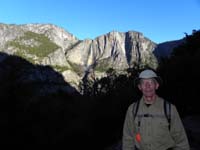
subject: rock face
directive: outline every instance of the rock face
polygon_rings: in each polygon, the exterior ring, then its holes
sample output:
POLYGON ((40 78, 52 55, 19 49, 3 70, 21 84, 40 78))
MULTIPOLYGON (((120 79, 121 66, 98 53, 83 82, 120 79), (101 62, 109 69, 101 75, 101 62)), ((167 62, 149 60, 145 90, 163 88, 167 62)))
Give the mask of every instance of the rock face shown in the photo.
POLYGON ((51 24, 36 24, 14 25, 0 24, 0 51, 12 55, 16 55, 26 59, 30 62, 34 64, 44 65, 44 66, 48 65, 58 71, 63 75, 65 80, 71 84, 76 87, 87 71, 92 71, 97 72, 101 74, 106 72, 109 68, 113 68, 117 71, 123 71, 128 68, 135 67, 141 67, 147 65, 153 68, 157 68, 157 60, 153 53, 153 52, 157 45, 153 42, 147 38, 143 36, 143 34, 139 32, 130 31, 123 33, 114 31, 98 37, 94 39, 86 39, 82 41, 76 38, 75 36, 61 28, 51 24), (71 76, 69 80, 67 79, 71 76))
POLYGON ((157 63, 156 59, 153 55, 153 51, 156 46, 153 42, 144 37, 141 33, 137 32, 132 32, 130 31, 125 33, 115 32, 111 32, 105 35, 100 36, 93 40, 85 40, 79 43, 78 45, 71 49, 67 51, 67 58, 69 61, 83 66, 87 68, 84 69, 90 68, 93 66, 95 70, 102 70, 104 71, 109 68, 113 68, 117 70, 122 70, 126 68, 133 67, 137 64, 144 65, 148 64, 154 68, 156 67, 157 63))

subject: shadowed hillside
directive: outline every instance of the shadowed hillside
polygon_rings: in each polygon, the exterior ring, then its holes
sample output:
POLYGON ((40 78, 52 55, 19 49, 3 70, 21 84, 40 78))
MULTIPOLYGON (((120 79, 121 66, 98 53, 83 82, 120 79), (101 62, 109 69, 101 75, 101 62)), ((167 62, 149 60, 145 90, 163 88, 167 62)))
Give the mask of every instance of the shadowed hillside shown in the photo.
POLYGON ((5 54, 1 52, 0 57, 0 85, 1 117, 2 132, 1 136, 3 140, 2 143, 10 143, 8 144, 17 143, 21 144, 26 143, 43 143, 53 141, 54 137, 61 131, 57 131, 55 126, 61 127, 61 121, 65 122, 70 119, 63 117, 64 114, 72 117, 70 110, 66 108, 70 107, 74 98, 79 95, 77 91, 64 81, 62 76, 56 72, 49 66, 44 66, 34 65, 19 57, 5 54))
MULTIPOLYGON (((57 72, 54 71, 51 67, 47 66, 34 65, 24 59, 17 56, 8 55, 4 53, 0 53, 0 87, 1 91, 0 93, 1 111, 0 115, 1 119, 1 143, 10 144, 27 144, 32 145, 30 148, 39 144, 43 144, 48 148, 52 144, 59 146, 63 146, 67 148, 78 149, 83 148, 101 150, 110 145, 121 138, 121 130, 126 109, 130 101, 129 97, 121 95, 120 99, 116 99, 116 95, 113 95, 115 91, 111 92, 105 91, 106 95, 101 92, 96 96, 80 95, 77 91, 64 81, 62 76, 57 72)), ((105 82, 105 84, 109 84, 109 82, 105 82)))

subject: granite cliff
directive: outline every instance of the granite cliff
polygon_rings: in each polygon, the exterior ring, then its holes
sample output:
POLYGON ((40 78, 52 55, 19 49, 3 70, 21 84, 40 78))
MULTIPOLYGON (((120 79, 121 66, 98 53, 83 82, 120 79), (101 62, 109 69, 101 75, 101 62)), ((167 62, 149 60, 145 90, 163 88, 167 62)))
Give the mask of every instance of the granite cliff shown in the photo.
POLYGON ((138 67, 142 67, 147 65, 153 68, 156 68, 158 64, 157 58, 154 55, 154 51, 157 46, 157 44, 152 41, 139 32, 131 31, 125 32, 121 32, 113 31, 103 35, 99 36, 94 39, 90 39, 80 40, 72 34, 57 26, 52 24, 26 24, 22 25, 6 24, 0 24, 0 51, 7 54, 11 55, 15 55, 21 57, 34 64, 46 66, 51 66, 55 70, 63 75, 64 80, 69 83, 76 88, 77 88, 82 79, 88 72, 92 72, 96 78, 100 78, 104 76, 106 71, 110 68, 114 69, 118 72, 124 72, 127 68, 138 67))

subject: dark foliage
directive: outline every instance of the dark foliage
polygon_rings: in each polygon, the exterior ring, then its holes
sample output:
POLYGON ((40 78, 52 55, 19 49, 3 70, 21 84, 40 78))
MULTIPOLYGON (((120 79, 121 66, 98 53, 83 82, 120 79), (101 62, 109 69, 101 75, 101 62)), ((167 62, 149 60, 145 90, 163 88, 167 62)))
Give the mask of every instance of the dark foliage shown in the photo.
POLYGON ((163 79, 165 86, 160 90, 164 97, 175 103, 179 110, 181 115, 183 116, 191 114, 195 114, 200 113, 198 105, 198 92, 200 81, 199 76, 200 78, 200 68, 199 70, 200 62, 200 31, 196 31, 191 35, 187 35, 185 38, 185 43, 174 49, 170 58, 162 60, 158 69, 163 79))

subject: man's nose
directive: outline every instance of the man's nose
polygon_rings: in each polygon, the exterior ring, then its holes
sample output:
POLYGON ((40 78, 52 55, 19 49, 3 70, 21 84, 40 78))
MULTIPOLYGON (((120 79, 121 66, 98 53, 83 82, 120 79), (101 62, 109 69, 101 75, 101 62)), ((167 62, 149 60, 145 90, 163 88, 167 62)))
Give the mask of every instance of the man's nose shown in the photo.
POLYGON ((147 82, 145 85, 146 87, 150 87, 151 85, 151 84, 147 82))

